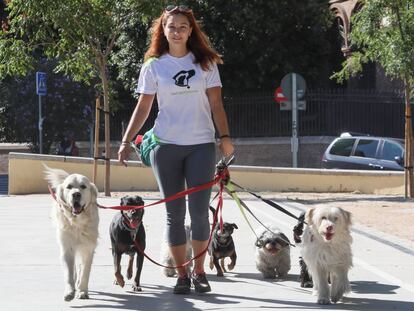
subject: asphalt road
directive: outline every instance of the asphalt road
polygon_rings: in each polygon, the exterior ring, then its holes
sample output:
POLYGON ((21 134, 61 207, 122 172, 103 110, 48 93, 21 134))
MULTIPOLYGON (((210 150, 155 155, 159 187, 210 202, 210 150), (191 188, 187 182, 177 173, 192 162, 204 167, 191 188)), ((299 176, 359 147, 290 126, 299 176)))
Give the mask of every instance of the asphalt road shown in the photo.
MULTIPOLYGON (((391 237, 377 236, 357 223, 353 231, 354 266, 349 275, 352 291, 341 303, 325 306, 317 305, 310 289, 304 289, 299 286, 298 277, 299 270, 298 263, 299 249, 291 248, 292 267, 287 280, 264 280, 256 269, 254 261, 254 245, 255 237, 233 201, 226 198, 223 211, 224 220, 237 223, 240 228, 233 233, 239 260, 234 270, 223 278, 218 277, 206 267, 213 292, 204 295, 194 294, 183 296, 171 294, 175 280, 162 275, 159 267, 146 260, 141 277, 143 292, 137 294, 130 291, 130 280, 123 289, 113 284, 113 271, 108 230, 114 211, 100 209, 100 238, 93 264, 89 287, 91 299, 63 302, 63 277, 55 235, 55 230, 49 218, 52 199, 49 195, 24 195, 19 196, 0 196, 0 302, 1 310, 13 311, 38 310, 44 311, 69 310, 260 310, 270 309, 291 310, 393 310, 414 310, 414 250, 401 245, 391 237)), ((155 259, 159 259, 160 245, 164 224, 164 211, 160 205, 147 208, 144 220, 147 236, 147 253, 155 259)), ((247 200, 247 204, 263 222, 275 224, 290 237, 292 228, 296 221, 258 200, 247 200)), ((290 212, 297 214, 306 207, 296 203, 283 204, 290 212)), ((118 199, 108 198, 98 198, 99 204, 107 206, 118 204, 118 199)), ((144 198, 148 204, 154 199, 157 193, 151 198, 144 198)), ((254 220, 250 219, 255 228, 259 225, 254 220)), ((127 261, 126 256, 123 262, 125 272, 127 261)))

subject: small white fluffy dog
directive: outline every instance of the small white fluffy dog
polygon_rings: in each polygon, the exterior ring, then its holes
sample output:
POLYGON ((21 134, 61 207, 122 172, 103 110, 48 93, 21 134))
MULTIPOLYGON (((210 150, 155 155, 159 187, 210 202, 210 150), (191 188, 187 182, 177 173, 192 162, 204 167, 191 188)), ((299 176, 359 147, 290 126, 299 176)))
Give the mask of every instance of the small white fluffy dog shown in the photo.
POLYGON ((56 197, 54 201, 51 216, 56 226, 57 232, 57 239, 60 249, 64 272, 64 281, 65 285, 64 294, 64 300, 69 301, 75 297, 75 289, 76 291, 76 297, 80 299, 88 299, 88 284, 94 252, 97 245, 99 217, 96 199, 97 199, 98 191, 95 185, 89 181, 87 177, 77 174, 69 174, 63 170, 50 168, 46 166, 45 178, 53 189, 56 197))
MULTIPOLYGON (((161 263, 166 266, 175 266, 175 263, 170 252, 168 243, 164 240, 161 247, 161 263)), ((192 251, 191 236, 191 229, 189 225, 185 225, 186 236, 187 240, 186 245, 186 259, 187 261, 191 259, 192 257, 193 249, 192 251)), ((173 277, 177 275, 177 273, 176 269, 172 268, 168 268, 162 267, 162 273, 167 277, 173 277)), ((189 275, 191 273, 191 269, 193 265, 192 261, 191 263, 190 263, 186 266, 187 272, 189 275)))
POLYGON ((351 218, 351 214, 343 209, 335 207, 319 207, 310 209, 306 212, 305 221, 308 223, 304 230, 301 246, 301 253, 311 275, 314 283, 313 290, 313 294, 317 296, 317 304, 329 304, 331 301, 335 303, 341 299, 345 293, 349 291, 350 287, 348 277, 348 271, 352 266, 352 252, 351 248, 352 238, 350 234, 351 218), (329 287, 328 278, 331 283, 331 288, 329 287))
POLYGON ((272 231, 270 231, 265 228, 261 227, 255 231, 258 238, 255 244, 256 251, 255 254, 256 255, 255 260, 257 269, 261 272, 264 278, 286 278, 287 274, 291 267, 289 239, 276 227, 271 225, 267 227, 272 231))

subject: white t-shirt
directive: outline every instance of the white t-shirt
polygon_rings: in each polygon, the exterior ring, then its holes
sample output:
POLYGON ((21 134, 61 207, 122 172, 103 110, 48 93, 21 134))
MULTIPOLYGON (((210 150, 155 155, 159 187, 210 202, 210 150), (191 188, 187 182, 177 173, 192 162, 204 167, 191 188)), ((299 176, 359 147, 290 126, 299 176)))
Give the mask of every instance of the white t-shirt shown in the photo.
POLYGON ((156 94, 157 98, 159 111, 154 126, 154 132, 161 142, 182 145, 188 145, 215 142, 215 131, 211 113, 211 109, 205 89, 218 86, 222 86, 216 62, 213 63, 208 71, 204 71, 199 64, 194 64, 195 56, 190 52, 185 56, 180 58, 174 57, 167 53, 163 55, 158 59, 154 58, 147 61, 143 66, 140 73, 137 89, 137 93, 144 94, 156 94))

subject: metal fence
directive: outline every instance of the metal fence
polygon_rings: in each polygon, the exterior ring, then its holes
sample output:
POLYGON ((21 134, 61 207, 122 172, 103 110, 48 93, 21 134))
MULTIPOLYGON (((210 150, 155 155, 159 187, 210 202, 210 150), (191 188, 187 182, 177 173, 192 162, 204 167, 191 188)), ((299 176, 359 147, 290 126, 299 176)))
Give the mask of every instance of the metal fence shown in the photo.
MULTIPOLYGON (((342 132, 347 131, 366 133, 372 135, 395 137, 404 137, 404 99, 401 93, 396 91, 380 92, 361 90, 346 91, 341 89, 322 89, 318 90, 308 90, 306 97, 306 110, 298 112, 298 136, 336 136, 342 132)), ((291 136, 291 111, 281 111, 279 105, 274 102, 272 93, 260 93, 228 94, 224 93, 223 97, 225 109, 227 113, 232 137, 266 137, 291 136)), ((122 122, 126 125, 132 112, 123 111, 114 115, 112 119, 111 133, 112 139, 119 140, 122 135, 122 122)), ((155 104, 142 132, 151 127, 158 111, 155 104)))

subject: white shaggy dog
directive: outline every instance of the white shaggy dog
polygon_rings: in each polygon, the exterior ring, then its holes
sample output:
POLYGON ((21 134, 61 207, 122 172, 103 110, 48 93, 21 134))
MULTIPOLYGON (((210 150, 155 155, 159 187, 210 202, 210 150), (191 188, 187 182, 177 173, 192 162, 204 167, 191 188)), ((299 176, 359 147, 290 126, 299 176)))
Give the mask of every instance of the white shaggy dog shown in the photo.
MULTIPOLYGON (((175 266, 175 263, 172 257, 167 241, 163 241, 161 248, 161 263, 166 266, 175 266)), ((189 225, 185 225, 186 236, 187 240, 186 245, 186 259, 187 261, 191 259, 193 250, 192 251, 191 238, 191 229, 189 225)), ((172 268, 170 268, 162 267, 162 273, 167 277, 173 277, 177 275, 177 273, 176 269, 172 268)), ((190 263, 186 266, 187 272, 189 275, 191 273, 191 269, 193 265, 192 261, 191 263, 190 263)))
POLYGON ((256 250, 256 256, 255 260, 257 269, 261 272, 264 278, 286 278, 287 274, 291 267, 290 252, 290 242, 286 236, 275 226, 267 226, 270 231, 262 227, 256 230, 256 235, 259 237, 255 244, 256 250))
POLYGON ((341 299, 345 293, 349 291, 350 287, 348 277, 348 271, 352 266, 352 252, 351 248, 352 238, 350 234, 351 218, 351 214, 343 209, 335 207, 319 207, 309 209, 306 213, 306 219, 307 225, 305 228, 301 245, 301 253, 311 275, 314 283, 313 292, 317 297, 317 304, 329 304, 331 301, 335 303, 341 299), (331 289, 329 286, 328 279, 331 283, 331 289))
POLYGON ((46 167, 45 173, 46 179, 54 191, 55 197, 51 215, 57 230, 57 240, 60 247, 61 256, 63 264, 65 289, 64 290, 64 300, 69 301, 75 297, 75 289, 76 291, 76 297, 80 299, 88 299, 88 284, 94 252, 97 245, 99 217, 97 204, 96 202, 98 191, 95 185, 89 181, 87 177, 77 174, 71 174, 59 169, 53 169, 46 167))

